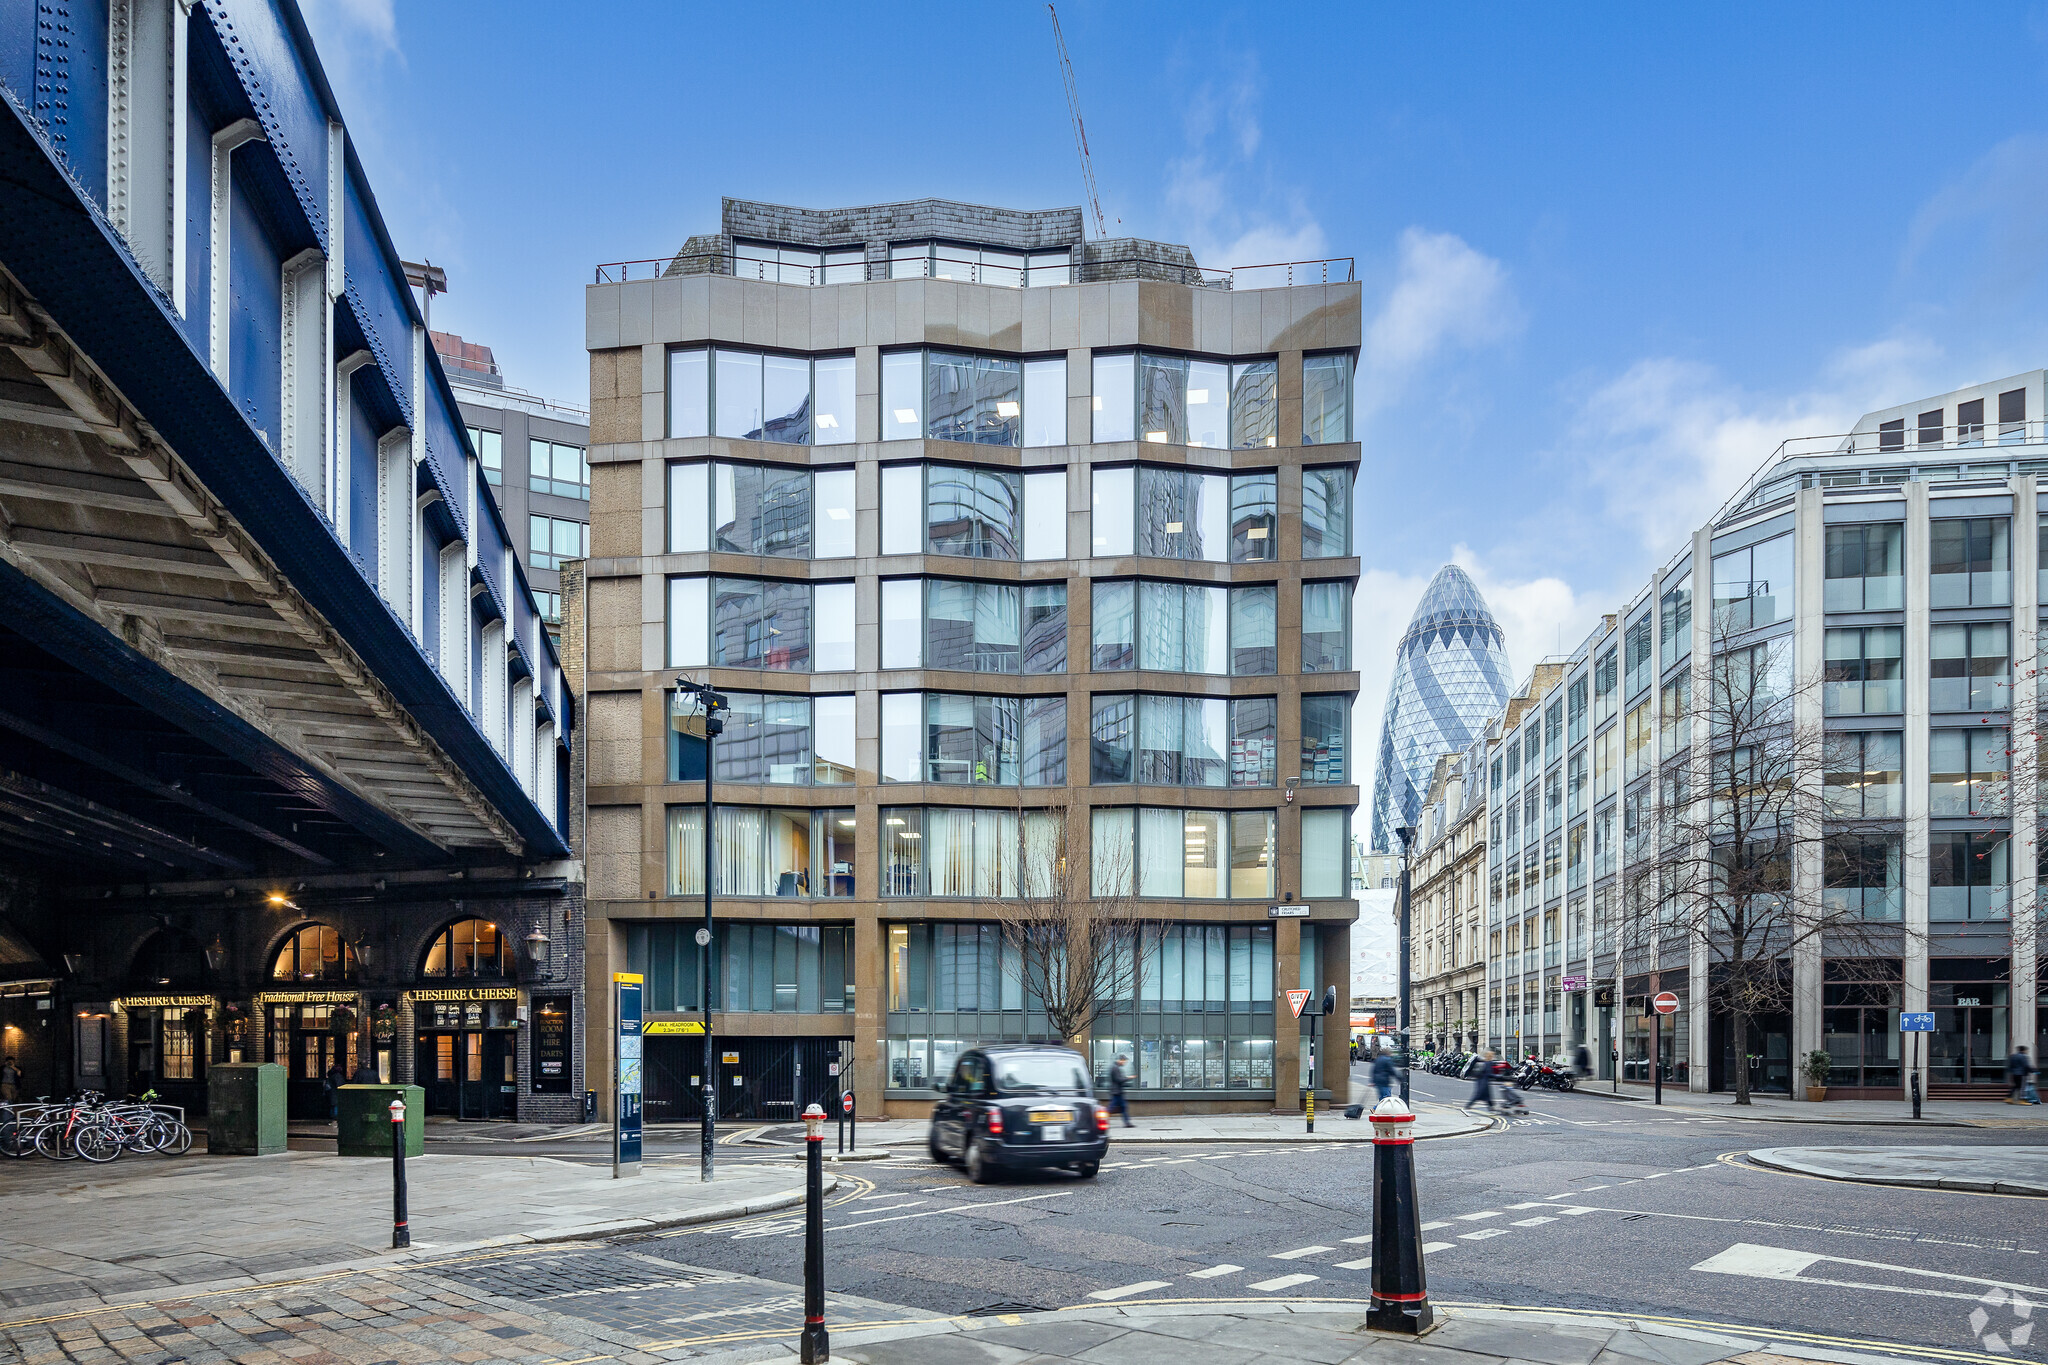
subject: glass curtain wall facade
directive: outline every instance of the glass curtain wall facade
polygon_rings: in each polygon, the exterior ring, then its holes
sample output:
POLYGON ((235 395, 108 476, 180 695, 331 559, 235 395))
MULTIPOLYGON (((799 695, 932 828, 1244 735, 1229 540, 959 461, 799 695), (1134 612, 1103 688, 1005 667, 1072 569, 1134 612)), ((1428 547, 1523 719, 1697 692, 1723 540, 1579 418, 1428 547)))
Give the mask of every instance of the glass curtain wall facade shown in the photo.
MULTIPOLYGON (((976 209, 999 239, 970 246, 945 230, 909 231, 879 208, 826 216, 726 200, 729 237, 751 244, 701 272, 595 289, 591 363, 615 377, 592 411, 590 609, 591 968, 646 975, 653 1022, 700 1017, 708 956, 712 1028, 738 1039, 735 1090, 770 1106, 810 1100, 829 1072, 784 1082, 755 1044, 829 1045, 864 1113, 924 1113, 930 1080, 975 1042, 1052 1037, 1046 1011, 1000 930, 1043 866, 1064 868, 1072 900, 1126 900, 1143 927, 1083 1049, 1099 1072, 1125 1051, 1138 1095, 1260 1110, 1295 1106, 1321 1046, 1287 1011, 1286 987, 1348 989, 1349 825, 1359 799, 1353 752, 1353 362, 1362 324, 1355 285, 1259 292, 1164 280, 1202 322, 1178 350, 1141 347, 1135 317, 1088 336, 1079 327, 1111 287, 1084 281, 1078 218, 976 209), (711 889, 718 933, 707 950, 694 943, 705 878, 703 722, 677 674, 715 683, 732 702, 716 747, 711 889), (653 298, 654 339, 629 340, 602 320, 653 298), (1312 306, 1328 319, 1306 352, 1277 320, 1312 306), (826 219, 868 234, 856 271, 826 219), (1312 907, 1308 922, 1269 913, 1282 900, 1312 907)), ((650 1071, 690 1072, 660 1030, 649 1035, 650 1071)))
MULTIPOLYGON (((1986 450, 1986 407, 2037 412, 2048 376, 2039 371, 1866 416, 1852 437, 1791 443, 1694 542, 1563 661, 1544 664, 1492 722, 1487 748, 1490 817, 1485 1041, 1512 1054, 1569 1055, 1586 1044, 1599 1076, 1646 1082, 1658 1066, 1668 1084, 1723 1091, 1746 1068, 1751 1089, 1804 1095, 1800 1058, 1825 1053, 1829 1098, 1899 1098, 1908 1076, 1897 1028, 1901 1011, 1930 1011, 1936 1025, 1922 1052, 1923 1084, 1933 1096, 1991 1098, 2004 1094, 2001 1056, 2042 1036, 2041 861, 2021 850, 2044 843, 2040 745, 2015 736, 2038 728, 2047 534, 2048 430, 2015 417, 1997 450, 1986 450), (1789 904, 1805 904, 1830 927, 1823 937, 1766 963, 1715 937, 1689 943, 1673 847, 1727 828, 1738 789, 1752 813, 1781 782, 1796 794, 1784 807, 1816 834, 1812 856, 1757 863, 1789 904), (1590 876, 1554 885, 1548 874, 1552 697, 1568 698, 1562 745, 1566 847, 1590 846, 1590 876), (1727 982, 1739 965, 1774 986, 1750 1016, 1746 1054, 1735 1051, 1727 982), (1791 718, 1817 741, 1773 756, 1737 736, 1764 711, 1791 718), (1643 1005, 1664 990, 1684 1001, 1653 1059, 1643 1005), (1572 719, 1581 693, 1591 699, 1583 723, 1572 719)), ((1776 815, 1750 831, 1753 851, 1784 838, 1776 815)))

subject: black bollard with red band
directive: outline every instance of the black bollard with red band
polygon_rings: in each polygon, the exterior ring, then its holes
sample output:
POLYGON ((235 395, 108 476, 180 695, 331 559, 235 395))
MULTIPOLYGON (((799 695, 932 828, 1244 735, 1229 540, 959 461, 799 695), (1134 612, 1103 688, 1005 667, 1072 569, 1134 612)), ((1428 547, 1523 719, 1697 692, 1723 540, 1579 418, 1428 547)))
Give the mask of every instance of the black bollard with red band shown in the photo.
POLYGON ((807 1107, 802 1115, 806 1130, 806 1162, 807 1172, 805 1238, 805 1323, 800 1340, 800 1365, 816 1365, 829 1359, 829 1339, 824 1320, 822 1141, 825 1116, 821 1107, 814 1103, 807 1107))
POLYGON ((1420 1228, 1421 1223, 1413 1162, 1414 1113, 1395 1095, 1380 1101, 1369 1114, 1373 1125, 1374 1182, 1371 1295, 1366 1324, 1369 1328, 1411 1334, 1427 1331, 1433 1324, 1433 1313, 1427 1293, 1420 1228))

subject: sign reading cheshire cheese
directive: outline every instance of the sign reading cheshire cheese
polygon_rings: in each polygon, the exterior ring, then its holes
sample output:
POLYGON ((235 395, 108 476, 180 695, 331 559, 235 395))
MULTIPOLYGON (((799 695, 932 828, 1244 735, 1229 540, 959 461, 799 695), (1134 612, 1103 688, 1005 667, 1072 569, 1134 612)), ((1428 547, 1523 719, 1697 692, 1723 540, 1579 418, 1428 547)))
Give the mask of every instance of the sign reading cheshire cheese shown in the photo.
POLYGON ((125 996, 114 1001, 114 1006, 124 1010, 154 1008, 213 1008, 217 1003, 215 997, 208 995, 166 995, 125 996))
POLYGON ((475 987, 469 988, 435 989, 418 989, 407 992, 408 998, 415 1002, 436 1003, 456 1003, 486 1001, 514 1001, 519 997, 516 987, 475 987))

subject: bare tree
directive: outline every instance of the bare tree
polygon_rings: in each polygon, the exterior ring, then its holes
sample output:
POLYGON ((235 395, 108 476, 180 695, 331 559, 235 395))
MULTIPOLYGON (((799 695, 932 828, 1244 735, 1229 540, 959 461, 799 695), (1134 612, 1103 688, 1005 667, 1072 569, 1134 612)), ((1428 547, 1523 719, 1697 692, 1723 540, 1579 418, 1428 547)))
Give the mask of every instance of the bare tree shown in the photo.
POLYGON ((1139 972, 1137 951, 1144 922, 1137 912, 1135 868, 1130 846, 1089 849, 1088 812, 1061 804, 1018 812, 1020 859, 1014 896, 998 900, 993 907, 1004 943, 1020 969, 1026 996, 1041 1002, 1050 1025, 1067 1044, 1078 1047, 1100 1016, 1135 996, 1139 972))
MULTIPOLYGON (((1702 948, 1708 972, 1688 977, 1692 1006, 1725 1013, 1730 1022, 1736 1104, 1750 1103, 1749 1041, 1757 1019, 1791 1009, 1794 961, 1808 955, 1845 973, 1886 981, 1903 950, 1901 809, 1903 786, 1896 736, 1827 731, 1823 723, 1826 678, 1793 676, 1791 641, 1745 642, 1746 613, 1723 610, 1714 621, 1709 659, 1682 684, 1706 695, 1685 697, 1660 736, 1639 737, 1683 756, 1654 771, 1655 787, 1624 811, 1626 874, 1618 908, 1619 950, 1650 968, 1674 956, 1691 963, 1702 948)), ((1972 809, 2010 799, 2008 781, 1970 789, 1972 809)))

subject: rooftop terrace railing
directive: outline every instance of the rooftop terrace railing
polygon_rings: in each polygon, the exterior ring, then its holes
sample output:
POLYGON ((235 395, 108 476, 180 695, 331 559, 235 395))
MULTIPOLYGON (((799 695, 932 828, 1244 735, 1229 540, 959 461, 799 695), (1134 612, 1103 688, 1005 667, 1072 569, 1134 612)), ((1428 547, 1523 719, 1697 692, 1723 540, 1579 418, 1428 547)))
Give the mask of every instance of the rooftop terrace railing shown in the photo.
POLYGON ((1791 438, 1783 441, 1722 506, 1713 519, 1716 524, 1729 517, 1779 500, 1802 487, 1893 486, 1910 482, 2002 481, 2018 473, 2048 473, 2048 458, 2019 458, 2020 449, 2048 445, 2048 420, 1908 426, 1898 422, 1847 434, 1791 438))
POLYGON ((593 284, 623 283, 690 273, 713 273, 802 286, 862 282, 892 278, 945 278, 1000 287, 1037 287, 1105 279, 1142 278, 1208 288, 1271 288, 1356 281, 1354 257, 1240 266, 1226 270, 1129 257, 1056 265, 1007 265, 963 258, 923 257, 901 260, 803 264, 734 250, 715 259, 717 270, 690 272, 683 269, 681 255, 596 265, 593 284))

